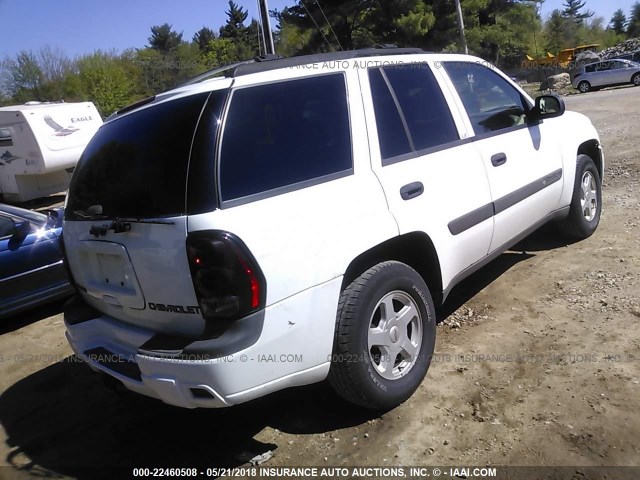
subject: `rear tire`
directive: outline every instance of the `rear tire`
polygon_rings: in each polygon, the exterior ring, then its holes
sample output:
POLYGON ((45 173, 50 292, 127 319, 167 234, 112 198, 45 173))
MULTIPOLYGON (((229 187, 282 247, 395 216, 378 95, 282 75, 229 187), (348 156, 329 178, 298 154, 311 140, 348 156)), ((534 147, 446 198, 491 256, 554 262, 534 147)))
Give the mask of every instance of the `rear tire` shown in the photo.
POLYGON ((579 240, 587 238, 593 234, 597 228, 600 220, 602 204, 601 181, 599 172, 593 160, 588 155, 580 154, 577 159, 576 175, 574 185, 573 195, 568 216, 560 223, 561 230, 568 237, 579 240))
POLYGON ((635 86, 640 86, 640 73, 637 73, 633 75, 631 79, 631 83, 635 86))
POLYGON ((436 319, 433 301, 427 286, 421 276, 408 265, 394 261, 387 261, 372 267, 353 281, 343 292, 339 302, 332 360, 328 380, 335 391, 343 398, 351 403, 367 408, 379 410, 388 410, 407 400, 418 387, 426 375, 434 350, 436 331, 436 319))
POLYGON ((591 90, 591 86, 589 82, 587 81, 582 81, 578 83, 578 90, 582 93, 586 93, 590 91, 591 90))

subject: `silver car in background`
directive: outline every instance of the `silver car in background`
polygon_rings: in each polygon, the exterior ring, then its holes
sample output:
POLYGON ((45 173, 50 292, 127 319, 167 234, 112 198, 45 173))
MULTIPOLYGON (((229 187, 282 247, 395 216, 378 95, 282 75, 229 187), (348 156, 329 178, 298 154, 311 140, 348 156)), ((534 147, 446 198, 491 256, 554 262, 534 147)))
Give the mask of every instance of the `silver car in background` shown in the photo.
POLYGON ((572 84, 576 88, 582 93, 603 87, 630 83, 636 86, 640 86, 640 63, 619 59, 608 60, 589 64, 581 66, 574 76, 572 84))

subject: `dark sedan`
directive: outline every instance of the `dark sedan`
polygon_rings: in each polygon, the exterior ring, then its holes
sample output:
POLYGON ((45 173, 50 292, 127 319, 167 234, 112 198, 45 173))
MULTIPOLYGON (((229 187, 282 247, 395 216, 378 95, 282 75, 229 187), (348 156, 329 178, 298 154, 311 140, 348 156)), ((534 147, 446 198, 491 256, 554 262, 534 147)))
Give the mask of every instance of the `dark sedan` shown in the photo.
POLYGON ((63 262, 61 243, 63 208, 56 208, 43 213, 28 210, 0 203, 0 319, 41 304, 68 296, 73 292, 63 262))

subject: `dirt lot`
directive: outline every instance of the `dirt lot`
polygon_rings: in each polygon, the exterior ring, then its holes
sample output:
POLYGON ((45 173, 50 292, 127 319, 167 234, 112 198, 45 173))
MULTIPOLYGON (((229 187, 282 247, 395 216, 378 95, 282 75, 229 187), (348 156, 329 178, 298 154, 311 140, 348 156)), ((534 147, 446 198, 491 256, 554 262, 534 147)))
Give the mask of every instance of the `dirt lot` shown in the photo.
POLYGON ((601 133, 607 161, 601 228, 589 240, 569 245, 555 240, 553 230, 544 229, 458 286, 440 313, 436 357, 425 382, 406 404, 380 417, 345 405, 324 384, 291 390, 224 411, 185 411, 131 395, 120 396, 104 387, 100 378, 83 365, 72 361, 58 304, 0 325, 0 466, 0 478, 60 475, 82 476, 82 466, 132 464, 158 466, 195 465, 240 465, 256 454, 273 451, 274 455, 265 465, 636 465, 640 464, 640 294, 640 152, 640 88, 623 88, 567 98, 567 107, 589 115, 601 133))

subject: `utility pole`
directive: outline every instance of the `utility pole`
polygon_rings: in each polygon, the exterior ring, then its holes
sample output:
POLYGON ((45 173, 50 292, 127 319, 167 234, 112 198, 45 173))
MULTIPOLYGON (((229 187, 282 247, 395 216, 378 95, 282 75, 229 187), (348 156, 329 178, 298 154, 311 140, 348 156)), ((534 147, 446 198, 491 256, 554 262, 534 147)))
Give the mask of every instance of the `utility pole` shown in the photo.
POLYGON ((461 5, 460 0, 455 0, 459 27, 461 44, 464 50, 464 54, 468 54, 468 48, 465 35, 463 18, 461 5))
POLYGON ((267 0, 258 0, 259 13, 260 13, 262 29, 262 37, 264 42, 265 48, 265 53, 268 55, 275 55, 275 50, 272 31, 270 25, 269 12, 267 2, 267 0))

